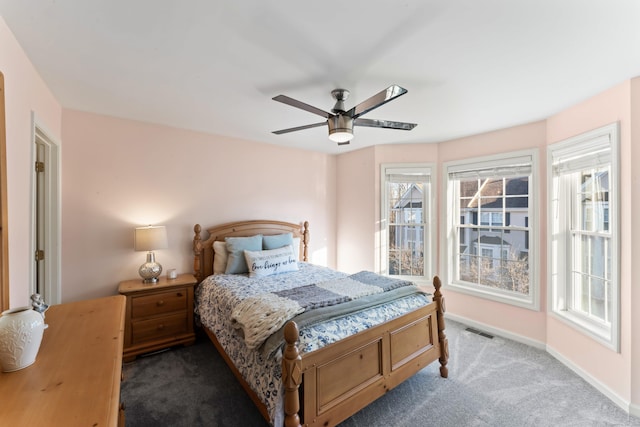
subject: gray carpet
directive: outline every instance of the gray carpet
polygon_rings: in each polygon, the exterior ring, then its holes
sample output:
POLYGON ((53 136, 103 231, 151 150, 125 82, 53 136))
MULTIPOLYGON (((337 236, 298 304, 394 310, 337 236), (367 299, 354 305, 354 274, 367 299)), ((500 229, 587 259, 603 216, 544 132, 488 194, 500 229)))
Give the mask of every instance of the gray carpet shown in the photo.
MULTIPOLYGON (((426 368, 341 424, 340 427, 413 426, 581 426, 640 426, 640 419, 630 416, 566 367, 543 351, 499 337, 489 338, 470 332, 460 323, 448 321, 446 330, 450 348, 449 379, 439 377, 437 363, 426 368)), ((126 427, 149 426, 268 426, 205 335, 199 337, 195 345, 146 356, 125 365, 121 396, 126 408, 126 427)))

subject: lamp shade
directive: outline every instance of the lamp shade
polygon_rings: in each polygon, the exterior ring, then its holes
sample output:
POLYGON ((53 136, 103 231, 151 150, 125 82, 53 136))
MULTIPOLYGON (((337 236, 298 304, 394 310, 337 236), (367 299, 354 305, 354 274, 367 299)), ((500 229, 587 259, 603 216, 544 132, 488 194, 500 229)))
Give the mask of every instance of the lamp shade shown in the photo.
POLYGON ((136 251, 152 251, 158 249, 163 249, 168 247, 168 240, 165 226, 149 226, 145 227, 139 227, 135 229, 134 240, 134 247, 136 251))

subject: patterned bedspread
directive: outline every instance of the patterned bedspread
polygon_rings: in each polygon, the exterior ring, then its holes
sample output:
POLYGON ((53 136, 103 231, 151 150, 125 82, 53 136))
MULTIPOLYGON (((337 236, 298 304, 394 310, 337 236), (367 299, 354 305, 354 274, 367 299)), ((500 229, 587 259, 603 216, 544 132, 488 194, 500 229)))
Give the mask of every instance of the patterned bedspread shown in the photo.
POLYGON ((339 314, 346 314, 354 309, 348 308, 346 313, 342 307, 351 307, 353 302, 365 300, 370 301, 369 306, 377 305, 398 298, 392 291, 404 287, 415 287, 412 282, 382 276, 367 271, 363 271, 355 274, 289 289, 271 292, 266 292, 245 298, 238 304, 232 312, 231 320, 234 327, 242 330, 246 345, 251 349, 258 348, 268 338, 281 328, 289 320, 302 313, 306 313, 313 310, 317 315, 313 316, 316 322, 332 318, 339 314))
MULTIPOLYGON (((295 294, 297 288, 344 279, 348 275, 327 268, 301 262, 297 271, 259 278, 250 278, 246 275, 214 275, 204 280, 196 290, 196 313, 203 325, 212 331, 235 365, 257 395, 266 404, 273 425, 282 425, 282 394, 280 352, 276 352, 276 356, 269 356, 258 349, 249 348, 240 329, 236 328, 231 320, 233 312, 242 301, 266 294, 295 294)), ((303 353, 312 351, 368 328, 395 318, 426 304, 430 300, 423 294, 412 294, 394 301, 321 322, 313 322, 300 329, 299 350, 303 353)))

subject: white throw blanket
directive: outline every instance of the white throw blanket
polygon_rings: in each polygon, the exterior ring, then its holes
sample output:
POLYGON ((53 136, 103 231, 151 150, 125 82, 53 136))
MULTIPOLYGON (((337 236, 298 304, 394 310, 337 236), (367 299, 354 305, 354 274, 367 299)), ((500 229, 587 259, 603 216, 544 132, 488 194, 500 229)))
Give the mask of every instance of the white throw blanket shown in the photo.
POLYGON ((272 293, 267 293, 256 296, 247 298, 239 303, 234 309, 232 313, 232 318, 233 326, 237 329, 242 329, 247 347, 254 349, 260 346, 264 341, 268 337, 279 329, 287 320, 304 311, 304 308, 295 301, 290 299, 281 297, 272 293))

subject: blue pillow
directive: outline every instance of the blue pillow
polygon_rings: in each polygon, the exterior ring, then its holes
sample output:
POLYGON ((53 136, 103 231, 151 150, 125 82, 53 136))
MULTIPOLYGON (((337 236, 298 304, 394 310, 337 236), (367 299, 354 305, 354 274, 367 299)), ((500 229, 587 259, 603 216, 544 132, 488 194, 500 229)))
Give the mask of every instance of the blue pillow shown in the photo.
POLYGON ((248 273, 248 269, 244 255, 244 250, 255 251, 260 251, 262 248, 262 234, 249 237, 229 237, 225 238, 228 253, 228 257, 225 274, 235 274, 248 273))
POLYGON ((292 245, 293 247, 293 237, 291 232, 283 234, 263 236, 262 245, 262 249, 267 250, 276 249, 281 248, 285 246, 292 245))

